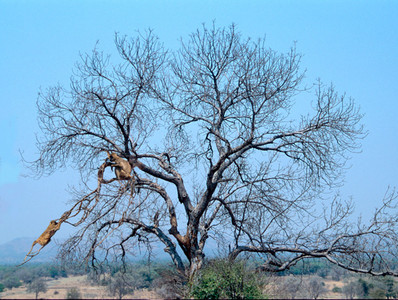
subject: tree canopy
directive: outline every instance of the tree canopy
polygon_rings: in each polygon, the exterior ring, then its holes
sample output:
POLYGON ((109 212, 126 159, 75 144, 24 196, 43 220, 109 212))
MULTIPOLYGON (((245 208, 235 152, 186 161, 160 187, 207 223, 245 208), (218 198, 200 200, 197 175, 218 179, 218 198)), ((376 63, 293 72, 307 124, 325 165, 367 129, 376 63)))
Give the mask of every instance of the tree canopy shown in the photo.
POLYGON ((42 134, 37 144, 41 156, 31 165, 38 175, 49 174, 66 165, 76 168, 81 174, 83 188, 74 191, 74 203, 60 220, 80 229, 63 245, 62 255, 70 258, 83 256, 94 265, 111 254, 123 259, 130 252, 137 251, 139 243, 149 246, 154 242, 161 242, 178 269, 193 276, 202 264, 208 239, 214 240, 224 247, 232 260, 245 253, 257 254, 264 260, 263 269, 277 271, 285 270, 304 258, 322 257, 348 270, 378 275, 397 274, 390 260, 396 256, 396 220, 389 214, 395 206, 396 191, 390 189, 370 223, 351 222, 352 204, 336 196, 325 203, 326 194, 340 184, 346 161, 365 135, 361 122, 362 115, 352 99, 317 80, 313 85, 306 85, 300 64, 302 57, 294 46, 286 53, 279 53, 267 47, 265 39, 253 40, 242 36, 234 25, 220 29, 214 25, 203 26, 182 41, 178 50, 167 50, 151 30, 131 37, 115 35, 117 57, 104 54, 96 46, 91 53, 82 56, 75 69, 69 87, 55 86, 41 92, 38 100, 39 122, 42 134), (116 154, 133 168, 130 180, 111 180, 104 179, 116 165, 107 159, 106 152, 116 154), (308 113, 300 115, 296 107, 309 107, 308 113))

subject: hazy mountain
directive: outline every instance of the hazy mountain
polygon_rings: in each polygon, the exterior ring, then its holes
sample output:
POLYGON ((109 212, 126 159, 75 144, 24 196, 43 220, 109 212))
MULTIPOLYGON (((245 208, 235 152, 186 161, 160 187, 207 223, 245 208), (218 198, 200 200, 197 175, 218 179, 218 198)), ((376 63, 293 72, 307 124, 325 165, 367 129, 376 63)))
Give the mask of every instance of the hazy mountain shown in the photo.
MULTIPOLYGON (((0 264, 18 264, 22 262, 27 253, 30 249, 34 238, 17 238, 11 241, 0 245, 0 264)), ((41 250, 40 254, 31 260, 31 262, 48 262, 54 259, 56 255, 57 251, 57 246, 55 243, 51 243, 45 247, 41 250)), ((33 249, 39 249, 39 244, 33 249)))

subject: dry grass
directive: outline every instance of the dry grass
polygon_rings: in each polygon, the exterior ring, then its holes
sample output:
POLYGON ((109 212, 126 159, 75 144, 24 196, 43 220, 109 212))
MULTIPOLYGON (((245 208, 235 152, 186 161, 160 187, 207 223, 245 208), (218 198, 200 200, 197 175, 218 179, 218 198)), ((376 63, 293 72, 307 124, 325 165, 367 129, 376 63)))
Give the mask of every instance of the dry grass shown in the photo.
MULTIPOLYGON (((86 276, 72 276, 67 278, 53 279, 46 279, 48 289, 46 293, 39 293, 38 298, 53 299, 66 299, 68 290, 72 288, 77 288, 79 291, 83 299, 96 299, 113 298, 106 289, 106 287, 97 286, 93 286, 86 280, 86 276)), ((25 286, 20 287, 7 290, 0 294, 0 299, 35 299, 35 293, 28 293, 25 286)), ((124 296, 124 298, 131 299, 158 299, 161 297, 153 291, 142 289, 143 290, 138 290, 131 294, 124 296)))
MULTIPOLYGON (((271 276, 267 278, 267 283, 263 292, 270 297, 268 299, 283 299, 288 297, 286 293, 282 290, 280 285, 284 278, 277 276, 271 276)), ((342 288, 344 285, 344 281, 337 281, 327 278, 322 278, 321 281, 324 282, 327 292, 321 295, 319 299, 345 299, 345 295, 342 293, 337 293, 332 291, 333 287, 338 287, 342 288)), ((306 275, 298 276, 302 281, 303 286, 299 288, 302 289, 306 282, 310 281, 311 275, 306 275)), ((300 298, 299 294, 297 297, 300 298)))
MULTIPOLYGON (((81 295, 82 299, 94 299, 115 298, 109 294, 106 288, 107 287, 91 285, 88 281, 85 275, 83 276, 73 276, 65 278, 56 279, 48 278, 45 279, 49 290, 45 293, 40 293, 38 298, 53 299, 66 299, 68 291, 72 288, 77 288, 81 295)), ((0 299, 35 299, 35 293, 28 293, 25 286, 9 290, 6 290, 0 294, 0 299)), ((328 292, 321 295, 321 298, 334 299, 343 299, 345 298, 344 294, 332 292, 333 287, 338 287, 342 288, 344 285, 344 281, 335 281, 328 278, 323 278, 322 281, 324 282, 328 292)), ((281 298, 280 289, 278 286, 281 282, 281 277, 274 276, 268 278, 266 287, 264 292, 269 295, 270 299, 275 298, 281 298)), ((152 291, 145 289, 137 290, 132 294, 124 295, 124 299, 160 299, 162 297, 154 291, 152 291)), ((301 276, 301 278, 304 282, 309 280, 310 276, 306 275, 301 276)))

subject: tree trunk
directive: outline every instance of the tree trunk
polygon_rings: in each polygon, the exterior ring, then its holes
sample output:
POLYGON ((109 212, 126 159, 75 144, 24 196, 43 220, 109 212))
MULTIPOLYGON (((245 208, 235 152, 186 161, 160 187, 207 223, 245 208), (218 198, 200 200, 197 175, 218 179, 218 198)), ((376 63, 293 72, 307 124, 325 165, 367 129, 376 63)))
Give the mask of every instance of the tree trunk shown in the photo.
POLYGON ((188 275, 190 284, 191 283, 192 283, 194 278, 196 275, 198 270, 200 270, 203 264, 204 256, 203 252, 200 250, 196 250, 193 254, 190 261, 189 273, 188 275))

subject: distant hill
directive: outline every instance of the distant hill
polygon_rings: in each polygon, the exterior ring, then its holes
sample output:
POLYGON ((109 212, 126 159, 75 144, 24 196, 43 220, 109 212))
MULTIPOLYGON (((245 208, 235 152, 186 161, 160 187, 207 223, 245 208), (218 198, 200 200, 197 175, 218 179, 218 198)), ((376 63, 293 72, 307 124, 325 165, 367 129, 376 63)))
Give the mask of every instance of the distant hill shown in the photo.
MULTIPOLYGON (((25 256, 29 250, 35 238, 17 238, 11 241, 0 245, 0 264, 18 264, 22 262, 25 256)), ((48 262, 54 259, 57 253, 58 246, 54 243, 51 243, 41 250, 40 254, 31 260, 31 262, 48 262)), ((36 245, 35 249, 39 249, 39 245, 36 245)))

